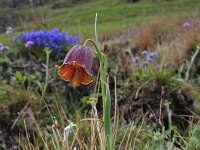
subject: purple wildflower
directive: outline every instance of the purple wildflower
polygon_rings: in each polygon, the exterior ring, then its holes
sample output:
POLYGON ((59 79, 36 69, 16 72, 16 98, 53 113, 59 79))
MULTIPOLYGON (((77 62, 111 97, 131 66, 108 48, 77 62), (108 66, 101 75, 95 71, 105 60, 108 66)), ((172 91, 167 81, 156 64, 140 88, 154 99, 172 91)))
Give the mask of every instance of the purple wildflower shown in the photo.
POLYGON ((153 60, 154 59, 148 56, 147 59, 148 62, 152 62, 153 60))
POLYGON ((13 39, 13 43, 18 43, 19 42, 19 38, 15 36, 13 39))
POLYGON ((129 65, 133 63, 132 62, 131 60, 128 60, 128 63, 129 65))
POLYGON ((0 52, 4 50, 4 46, 0 46, 0 52))
POLYGON ((136 56, 134 59, 135 63, 138 63, 140 61, 140 57, 136 56))
POLYGON ((34 43, 34 42, 29 40, 29 42, 28 40, 25 44, 25 47, 29 47, 33 45, 34 43))
POLYGON ((148 57, 152 58, 152 59, 158 56, 158 53, 156 52, 151 52, 148 57))
POLYGON ((38 30, 30 32, 20 33, 19 36, 20 41, 24 42, 31 41, 35 44, 34 45, 38 46, 39 48, 43 48, 48 47, 56 51, 57 52, 59 52, 67 46, 76 44, 79 40, 81 38, 77 35, 73 36, 63 31, 61 33, 57 28, 53 28, 51 31, 45 30, 38 30))
POLYGON ((144 50, 140 53, 144 56, 148 54, 148 51, 146 50, 144 50))
POLYGON ((9 47, 4 45, 0 42, 0 52, 4 50, 9 49, 9 47))
POLYGON ((146 128, 151 129, 153 126, 150 124, 149 123, 146 127, 146 128))
POLYGON ((140 65, 145 66, 149 63, 147 61, 143 61, 145 62, 141 62, 143 63, 140 65))
POLYGON ((6 34, 8 35, 12 34, 13 30, 13 28, 9 26, 6 28, 6 34))
POLYGON ((183 23, 183 27, 191 27, 193 25, 191 23, 186 21, 186 22, 183 23))
POLYGON ((8 51, 9 47, 7 46, 3 46, 4 51, 6 48, 8 51))

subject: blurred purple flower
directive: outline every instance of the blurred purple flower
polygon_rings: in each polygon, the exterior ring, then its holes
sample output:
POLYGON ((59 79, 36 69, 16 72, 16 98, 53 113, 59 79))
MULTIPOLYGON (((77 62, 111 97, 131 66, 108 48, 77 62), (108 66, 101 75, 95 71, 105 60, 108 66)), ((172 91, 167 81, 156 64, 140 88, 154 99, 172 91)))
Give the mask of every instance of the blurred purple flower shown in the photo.
POLYGON ((158 56, 158 53, 156 52, 151 52, 148 57, 152 58, 152 59, 158 56))
POLYGON ((4 46, 0 46, 0 51, 3 51, 4 50, 4 46))
POLYGON ((141 62, 143 63, 140 65, 145 66, 149 63, 147 61, 143 61, 145 62, 141 62))
POLYGON ((34 43, 34 42, 29 40, 29 42, 28 40, 25 44, 25 47, 29 47, 33 45, 34 43))
POLYGON ((128 60, 128 63, 129 65, 133 63, 132 62, 131 60, 128 60))
POLYGON ((4 46, 0 41, 0 52, 4 50, 9 49, 9 47, 8 46, 4 46))
POLYGON ((146 128, 151 129, 153 126, 150 124, 149 123, 146 127, 146 128))
POLYGON ((3 46, 4 51, 6 48, 8 51, 9 47, 7 46, 3 46))
POLYGON ((19 38, 15 36, 13 39, 13 43, 18 43, 19 42, 19 38))
POLYGON ((9 25, 6 29, 6 34, 9 34, 7 35, 12 34, 13 30, 14 29, 10 26, 9 25))
POLYGON ((138 63, 140 61, 140 57, 136 56, 134 59, 135 63, 138 63))
POLYGON ((148 62, 152 62, 153 60, 154 59, 148 56, 147 59, 148 62))
POLYGON ((191 27, 193 25, 189 22, 187 21, 183 23, 183 27, 191 27))
POLYGON ((148 54, 148 51, 146 50, 144 50, 140 53, 144 56, 148 54))

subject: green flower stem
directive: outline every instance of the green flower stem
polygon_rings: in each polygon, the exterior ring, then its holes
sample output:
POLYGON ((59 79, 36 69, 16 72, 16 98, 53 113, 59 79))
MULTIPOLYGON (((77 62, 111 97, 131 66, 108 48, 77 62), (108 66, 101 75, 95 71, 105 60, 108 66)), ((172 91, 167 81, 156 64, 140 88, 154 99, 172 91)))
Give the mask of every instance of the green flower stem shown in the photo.
POLYGON ((47 49, 46 51, 45 49, 46 55, 46 64, 45 69, 46 69, 45 73, 46 71, 45 76, 45 82, 44 87, 42 93, 42 97, 44 97, 48 84, 49 74, 49 57, 52 51, 52 50, 47 49))
POLYGON ((102 90, 102 95, 104 101, 103 102, 103 107, 106 107, 104 106, 105 104, 105 100, 107 99, 104 99, 106 96, 106 72, 105 72, 103 60, 101 51, 100 50, 97 46, 95 42, 93 40, 89 39, 87 39, 84 43, 85 46, 88 42, 91 42, 95 47, 98 57, 98 58, 100 62, 100 75, 102 90))
POLYGON ((109 150, 113 150, 113 135, 111 130, 110 121, 110 112, 111 102, 109 86, 106 83, 106 64, 108 63, 104 63, 104 61, 107 62, 106 56, 105 55, 101 55, 103 54, 100 50, 100 49, 94 41, 90 39, 87 39, 84 43, 85 46, 88 42, 91 42, 95 47, 98 57, 100 64, 100 71, 101 87, 103 103, 103 113, 104 129, 106 138, 106 142, 107 148, 109 150))
MULTIPOLYGON (((97 46, 95 42, 93 40, 89 39, 87 39, 84 43, 85 46, 88 43, 86 42, 90 42, 95 46, 96 50, 100 63, 100 71, 101 87, 103 103, 103 115, 104 127, 106 139, 107 148, 108 150, 112 150, 113 148, 113 135, 110 126, 110 113, 111 101, 109 87, 106 83, 106 66, 103 60, 102 54, 100 50, 97 46)), ((105 59, 106 61, 106 58, 105 59)))

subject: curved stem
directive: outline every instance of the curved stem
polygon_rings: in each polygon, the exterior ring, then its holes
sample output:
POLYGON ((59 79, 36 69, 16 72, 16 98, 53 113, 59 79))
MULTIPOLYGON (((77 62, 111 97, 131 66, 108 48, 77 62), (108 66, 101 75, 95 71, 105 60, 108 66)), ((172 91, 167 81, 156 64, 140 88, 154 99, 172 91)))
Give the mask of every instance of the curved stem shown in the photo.
POLYGON ((49 49, 45 51, 46 53, 46 64, 45 69, 46 67, 45 75, 46 73, 45 77, 45 81, 44 88, 42 93, 42 97, 44 97, 48 84, 49 70, 49 58, 50 54, 52 51, 53 50, 49 50, 49 49))
POLYGON ((106 63, 104 63, 102 55, 102 51, 101 53, 100 49, 94 41, 90 39, 87 39, 84 43, 85 46, 88 42, 90 42, 95 46, 96 52, 97 52, 100 63, 100 74, 102 94, 103 104, 103 113, 104 127, 106 140, 107 148, 108 150, 112 150, 113 148, 113 136, 110 125, 110 112, 111 102, 109 86, 106 83, 106 63))
MULTIPOLYGON (((106 73, 104 69, 103 59, 102 58, 102 54, 100 50, 96 44, 92 39, 87 39, 84 43, 85 46, 88 42, 90 42, 95 46, 96 52, 97 52, 100 63, 100 76, 102 83, 102 97, 104 98, 106 95, 106 90, 105 86, 106 80, 106 73)), ((103 106, 105 102, 106 101, 103 101, 103 106)))

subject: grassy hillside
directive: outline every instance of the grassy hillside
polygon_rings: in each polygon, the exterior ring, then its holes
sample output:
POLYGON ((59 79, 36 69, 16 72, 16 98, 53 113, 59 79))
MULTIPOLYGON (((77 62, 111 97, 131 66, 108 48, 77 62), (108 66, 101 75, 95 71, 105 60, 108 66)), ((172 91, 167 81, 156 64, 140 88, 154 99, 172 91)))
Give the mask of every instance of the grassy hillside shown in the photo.
POLYGON ((104 31, 111 30, 123 27, 126 27, 130 25, 140 23, 153 18, 156 17, 162 18, 171 15, 189 15, 196 14, 200 9, 200 4, 198 0, 176 0, 171 2, 159 3, 154 3, 145 1, 137 3, 124 3, 112 1, 99 1, 95 3, 90 3, 82 5, 72 8, 60 10, 58 11, 48 19, 46 19, 51 25, 58 26, 62 27, 66 28, 71 31, 77 32, 77 28, 78 29, 85 34, 93 28, 94 16, 96 12, 99 14, 99 22, 98 26, 100 31, 104 31))
MULTIPOLYGON (((196 14, 200 11, 200 4, 199 0, 174 0, 162 2, 153 2, 149 0, 142 0, 136 3, 127 3, 121 0, 94 0, 84 3, 82 2, 77 4, 71 5, 67 5, 67 2, 63 1, 62 3, 60 0, 60 4, 63 8, 52 9, 53 4, 50 4, 40 7, 31 8, 26 6, 22 6, 15 8, 1 8, 1 14, 3 15, 9 11, 18 16, 19 24, 22 24, 22 28, 18 28, 18 30, 31 30, 35 28, 48 28, 57 27, 66 30, 70 32, 88 36, 92 34, 93 30, 94 18, 96 12, 99 15, 98 28, 100 32, 105 31, 117 29, 135 24, 141 23, 145 21, 153 19, 153 18, 160 19, 164 18, 168 16, 188 16, 196 14)), ((11 17, 14 18, 16 19, 16 17, 11 17)))

